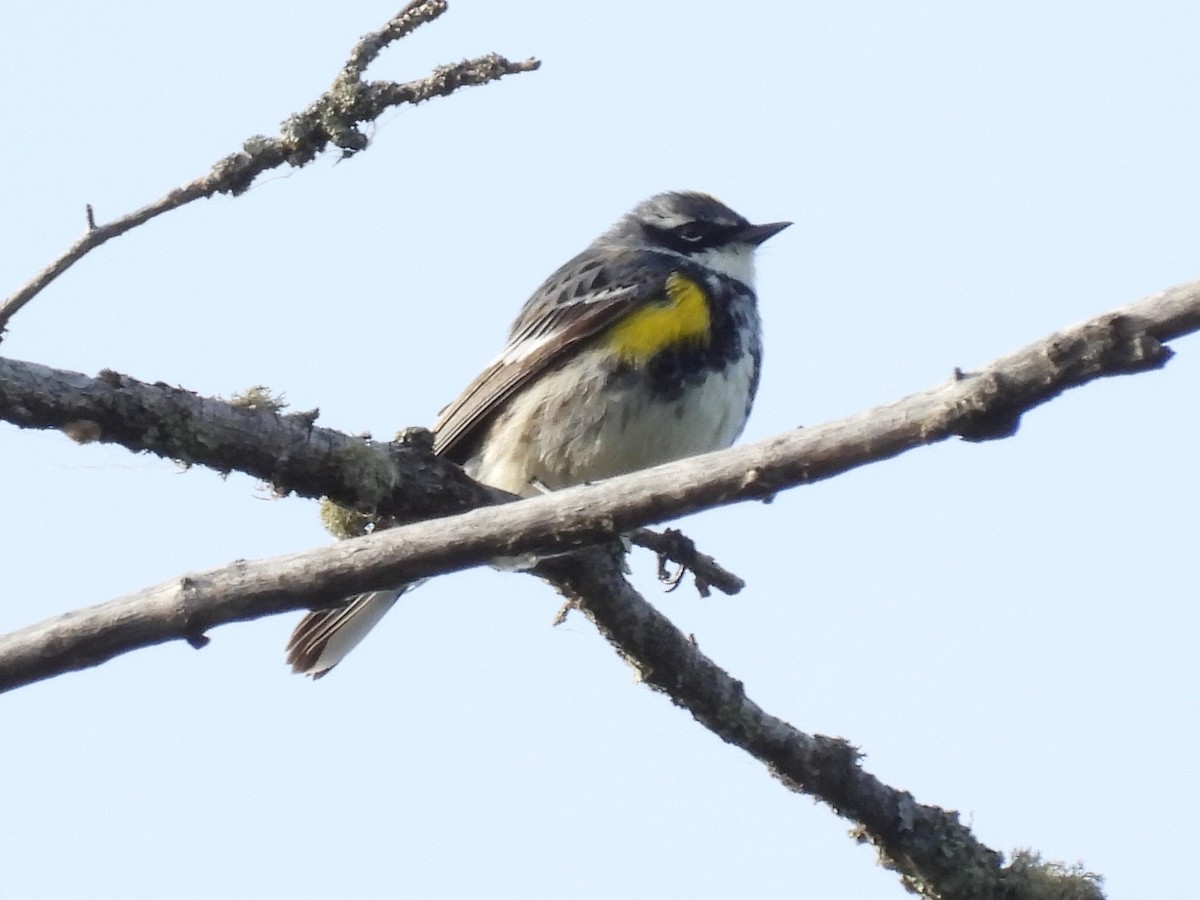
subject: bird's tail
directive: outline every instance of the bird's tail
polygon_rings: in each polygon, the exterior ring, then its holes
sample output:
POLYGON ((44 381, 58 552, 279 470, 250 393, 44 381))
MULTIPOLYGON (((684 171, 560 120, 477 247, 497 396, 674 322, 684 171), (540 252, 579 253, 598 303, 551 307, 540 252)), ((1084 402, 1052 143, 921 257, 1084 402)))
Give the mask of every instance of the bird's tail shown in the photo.
POLYGON ((286 659, 295 673, 308 675, 316 679, 326 674, 353 649, 393 606, 400 596, 415 585, 408 584, 396 589, 359 594, 348 599, 344 605, 335 608, 310 612, 296 626, 286 646, 286 659))

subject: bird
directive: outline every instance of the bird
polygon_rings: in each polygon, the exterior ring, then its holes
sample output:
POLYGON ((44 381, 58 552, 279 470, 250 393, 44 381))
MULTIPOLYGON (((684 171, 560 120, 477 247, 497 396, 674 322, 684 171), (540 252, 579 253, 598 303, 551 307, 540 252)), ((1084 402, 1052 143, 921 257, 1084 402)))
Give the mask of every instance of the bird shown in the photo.
MULTIPOLYGON (((672 190, 642 201, 543 282, 522 307, 498 356, 443 410, 432 428, 435 453, 462 466, 468 475, 481 483, 525 497, 586 483, 731 446, 746 425, 759 383, 762 357, 762 331, 755 290, 755 250, 792 222, 754 224, 708 193, 672 190)), ((340 663, 412 585, 354 595, 339 606, 307 613, 295 628, 285 649, 292 671, 319 679, 340 663)))

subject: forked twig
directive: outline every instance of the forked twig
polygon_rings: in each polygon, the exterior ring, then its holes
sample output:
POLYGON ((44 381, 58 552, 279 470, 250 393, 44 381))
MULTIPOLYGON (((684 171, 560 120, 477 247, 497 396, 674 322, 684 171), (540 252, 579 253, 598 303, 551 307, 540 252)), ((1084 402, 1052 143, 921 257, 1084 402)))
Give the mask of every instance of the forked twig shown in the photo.
POLYGON ((424 78, 402 83, 387 81, 366 82, 361 78, 365 69, 385 47, 447 11, 447 0, 415 0, 394 17, 382 28, 359 39, 330 88, 307 109, 285 120, 277 137, 253 136, 244 141, 241 150, 218 161, 205 175, 174 189, 146 206, 106 223, 97 225, 91 205, 86 206, 87 230, 69 248, 0 304, 0 339, 13 316, 59 276, 90 251, 157 216, 198 199, 224 193, 236 196, 247 190, 261 173, 281 165, 304 166, 333 143, 347 156, 365 148, 369 141, 358 127, 360 123, 371 121, 393 106, 416 103, 450 94, 463 87, 481 85, 511 74, 536 70, 541 64, 535 59, 513 62, 495 53, 440 67, 424 78))

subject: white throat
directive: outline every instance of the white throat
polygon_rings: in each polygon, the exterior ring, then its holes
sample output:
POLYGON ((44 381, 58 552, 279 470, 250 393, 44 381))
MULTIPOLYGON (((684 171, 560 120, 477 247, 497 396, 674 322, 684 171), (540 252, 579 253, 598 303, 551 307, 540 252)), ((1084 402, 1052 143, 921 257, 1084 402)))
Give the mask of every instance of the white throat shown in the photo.
POLYGON ((755 247, 749 244, 736 243, 729 245, 712 248, 697 253, 689 254, 690 258, 700 264, 740 282, 749 287, 753 287, 755 274, 754 252, 755 247))

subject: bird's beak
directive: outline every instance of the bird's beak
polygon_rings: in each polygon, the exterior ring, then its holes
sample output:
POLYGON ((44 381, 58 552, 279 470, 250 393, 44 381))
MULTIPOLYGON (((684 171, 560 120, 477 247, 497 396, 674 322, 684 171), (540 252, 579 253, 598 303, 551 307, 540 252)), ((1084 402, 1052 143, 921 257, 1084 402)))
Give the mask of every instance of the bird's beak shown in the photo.
POLYGON ((737 239, 742 242, 757 246, 791 225, 791 222, 778 222, 758 225, 749 225, 739 232, 737 239))

